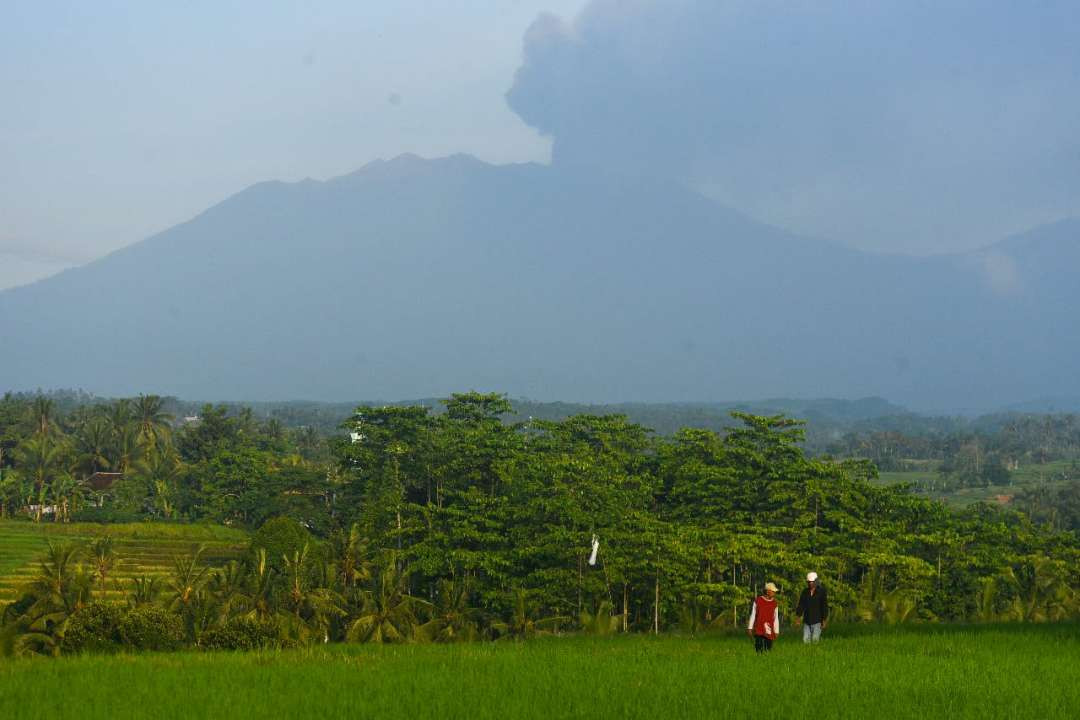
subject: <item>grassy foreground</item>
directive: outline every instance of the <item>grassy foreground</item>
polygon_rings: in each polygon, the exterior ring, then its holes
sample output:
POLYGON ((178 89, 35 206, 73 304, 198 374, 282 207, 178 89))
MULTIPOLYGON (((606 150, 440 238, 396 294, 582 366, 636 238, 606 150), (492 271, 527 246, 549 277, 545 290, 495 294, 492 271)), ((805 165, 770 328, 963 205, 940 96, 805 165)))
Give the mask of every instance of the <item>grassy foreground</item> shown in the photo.
POLYGON ((747 637, 674 637, 554 638, 521 643, 496 643, 447 646, 338 646, 276 653, 151 655, 0 661, 0 717, 9 718, 306 718, 640 718, 697 717, 932 718, 1073 718, 1080 705, 1080 629, 1077 625, 836 631, 818 647, 806 648, 793 636, 783 637, 770 656, 756 656, 747 637))

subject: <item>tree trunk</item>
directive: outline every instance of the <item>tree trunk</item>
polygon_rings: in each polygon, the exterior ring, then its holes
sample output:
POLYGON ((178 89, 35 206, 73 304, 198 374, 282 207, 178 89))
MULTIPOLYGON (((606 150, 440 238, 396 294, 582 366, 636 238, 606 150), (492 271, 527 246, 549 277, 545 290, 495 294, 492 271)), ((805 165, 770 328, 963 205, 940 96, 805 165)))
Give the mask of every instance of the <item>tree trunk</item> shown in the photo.
MULTIPOLYGON (((738 623, 737 618, 737 601, 733 601, 733 627, 736 627, 738 623)), ((736 564, 733 560, 732 573, 732 583, 733 589, 736 585, 736 564)))
POLYGON ((623 593, 622 630, 624 633, 628 631, 628 584, 624 582, 623 593))
POLYGON ((660 591, 659 577, 658 574, 655 578, 655 587, 654 610, 654 635, 658 635, 659 629, 659 613, 660 591))
POLYGON ((582 577, 583 573, 582 562, 582 556, 579 554, 577 558, 578 573, 577 582, 577 610, 579 617, 582 611, 582 577))

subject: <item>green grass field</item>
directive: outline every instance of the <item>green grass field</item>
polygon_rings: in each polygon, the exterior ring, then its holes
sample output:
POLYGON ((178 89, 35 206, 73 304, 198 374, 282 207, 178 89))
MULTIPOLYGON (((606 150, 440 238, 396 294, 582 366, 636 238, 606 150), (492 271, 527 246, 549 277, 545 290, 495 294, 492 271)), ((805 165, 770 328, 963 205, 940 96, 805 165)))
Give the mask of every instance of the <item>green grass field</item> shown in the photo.
POLYGON ((672 637, 550 638, 521 644, 497 643, 444 646, 334 646, 272 653, 148 655, 0 661, 0 717, 7 718, 280 718, 651 718, 789 717, 836 718, 1040 718, 1072 718, 1080 708, 1080 625, 983 627, 837 628, 817 647, 804 647, 796 636, 782 637, 770 655, 755 656, 749 638, 728 636, 689 638, 672 637))
MULTIPOLYGON (((149 523, 107 525, 74 523, 68 524, 45 522, 38 524, 19 521, 2 521, 0 525, 0 604, 16 598, 20 586, 36 573, 38 559, 46 549, 48 541, 87 540, 106 534, 113 536, 119 561, 113 576, 124 587, 128 578, 141 575, 162 576, 169 572, 175 555, 187 553, 200 544, 205 545, 204 560, 209 564, 220 564, 240 554, 246 545, 247 537, 243 532, 223 527, 149 523)), ((118 599, 124 592, 115 588, 111 579, 107 586, 106 597, 118 599)))

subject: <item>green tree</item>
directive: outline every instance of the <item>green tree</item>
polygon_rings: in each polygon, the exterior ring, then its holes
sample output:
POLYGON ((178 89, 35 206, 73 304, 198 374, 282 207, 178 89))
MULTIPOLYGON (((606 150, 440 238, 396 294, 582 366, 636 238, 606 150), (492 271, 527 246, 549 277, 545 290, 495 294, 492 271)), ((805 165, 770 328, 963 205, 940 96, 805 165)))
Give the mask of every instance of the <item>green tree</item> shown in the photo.
POLYGON ((108 578, 118 566, 120 559, 116 551, 113 538, 107 534, 91 541, 88 548, 90 560, 99 586, 100 599, 104 602, 108 578))
POLYGON ((132 404, 132 415, 139 439, 145 445, 158 448, 170 441, 171 435, 171 423, 174 417, 164 410, 164 400, 156 395, 139 395, 132 404))
POLYGON ((382 567, 375 579, 374 588, 363 592, 361 607, 348 625, 346 637, 349 642, 370 643, 403 643, 409 639, 418 623, 416 611, 424 602, 406 593, 406 578, 392 559, 382 567))
POLYGON ((56 436, 39 432, 25 441, 17 448, 16 459, 21 473, 32 485, 32 497, 37 501, 34 516, 35 522, 40 522, 49 493, 51 485, 67 474, 67 448, 56 436))

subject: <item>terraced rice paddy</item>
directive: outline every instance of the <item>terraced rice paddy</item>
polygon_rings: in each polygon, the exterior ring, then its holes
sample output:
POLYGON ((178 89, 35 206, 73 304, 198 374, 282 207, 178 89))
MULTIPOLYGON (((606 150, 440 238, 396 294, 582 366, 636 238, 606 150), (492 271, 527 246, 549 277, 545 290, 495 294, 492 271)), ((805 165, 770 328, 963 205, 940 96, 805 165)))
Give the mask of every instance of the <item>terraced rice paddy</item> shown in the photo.
POLYGON ((0 604, 17 598, 19 588, 37 573, 39 559, 48 547, 48 542, 81 541, 87 542, 103 535, 112 536, 118 561, 107 584, 105 599, 120 599, 127 590, 130 578, 145 576, 163 577, 170 572, 175 556, 189 553, 200 544, 204 547, 203 560, 210 565, 219 565, 240 556, 247 542, 246 535, 239 531, 221 527, 141 523, 116 525, 35 523, 9 521, 0 523, 0 604))

